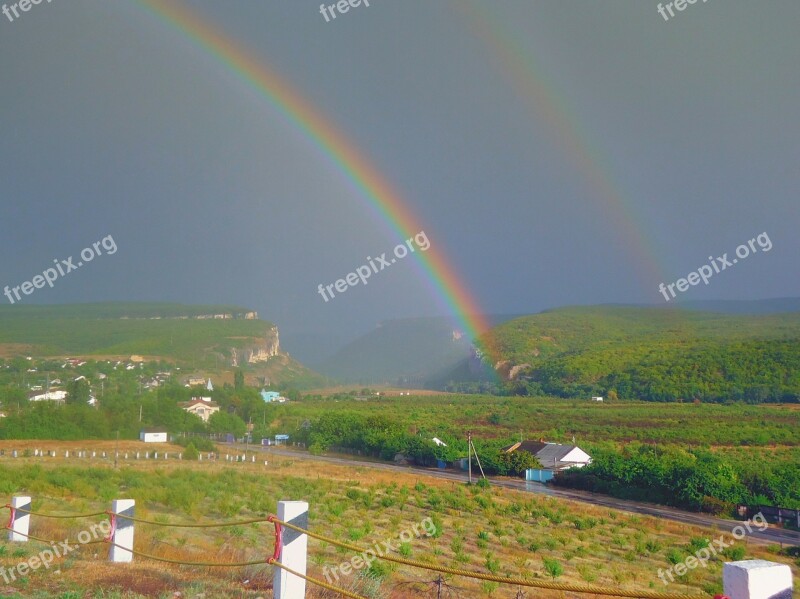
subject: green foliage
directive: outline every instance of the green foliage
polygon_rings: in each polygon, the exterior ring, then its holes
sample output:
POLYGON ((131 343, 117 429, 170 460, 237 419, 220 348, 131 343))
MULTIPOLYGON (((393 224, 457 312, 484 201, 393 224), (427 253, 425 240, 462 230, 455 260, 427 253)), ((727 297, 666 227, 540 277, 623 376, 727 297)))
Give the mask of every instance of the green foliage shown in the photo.
POLYGON ((198 460, 199 456, 199 452, 193 443, 189 443, 184 452, 183 453, 183 459, 190 460, 198 460))
POLYGON ((563 568, 560 562, 554 559, 543 557, 543 563, 546 571, 554 580, 563 574, 563 568))
POLYGON ((221 434, 232 434, 237 438, 242 437, 246 431, 246 425, 244 421, 235 414, 220 411, 215 413, 209 418, 208 427, 211 432, 221 434))
POLYGON ((785 464, 763 463, 757 466, 735 464, 717 453, 698 448, 656 447, 632 443, 621 449, 604 447, 593 450, 593 461, 588 467, 559 474, 553 482, 558 485, 614 495, 619 497, 652 501, 698 511, 709 505, 726 507, 717 511, 731 512, 737 503, 755 503, 764 491, 771 495, 767 501, 786 507, 800 507, 800 464, 794 463, 785 464))
MULTIPOLYGON (((684 310, 678 313, 657 308, 603 307, 572 307, 520 318, 501 324, 480 340, 495 360, 508 360, 514 364, 528 364, 528 387, 518 394, 531 394, 528 389, 533 384, 540 392, 565 397, 607 396, 613 401, 618 396, 660 402, 697 399, 710 402, 744 401, 748 403, 777 402, 800 402, 800 313, 765 315, 727 315, 684 310)), ((516 381, 507 386, 506 393, 514 393, 516 381)))

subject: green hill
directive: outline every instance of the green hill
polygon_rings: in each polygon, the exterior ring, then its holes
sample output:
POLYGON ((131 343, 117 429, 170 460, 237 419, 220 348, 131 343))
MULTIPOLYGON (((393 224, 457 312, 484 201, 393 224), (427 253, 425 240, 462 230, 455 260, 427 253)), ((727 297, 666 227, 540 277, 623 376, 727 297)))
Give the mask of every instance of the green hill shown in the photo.
POLYGON ((6 355, 26 352, 40 357, 72 355, 87 356, 125 356, 137 354, 181 361, 210 359, 213 352, 228 357, 231 348, 242 347, 264 340, 274 325, 268 321, 239 319, 221 320, 200 320, 197 316, 220 314, 243 314, 246 310, 228 306, 184 306, 177 304, 128 304, 105 303, 56 306, 0 306, 0 347, 6 355))
POLYGON ((660 401, 700 399, 706 401, 742 400, 752 403, 768 401, 800 401, 800 313, 742 315, 658 308, 601 306, 563 308, 502 323, 480 339, 480 345, 487 349, 495 367, 501 364, 503 373, 518 365, 516 376, 527 383, 527 391, 574 397, 609 394, 613 389, 620 397, 660 401))

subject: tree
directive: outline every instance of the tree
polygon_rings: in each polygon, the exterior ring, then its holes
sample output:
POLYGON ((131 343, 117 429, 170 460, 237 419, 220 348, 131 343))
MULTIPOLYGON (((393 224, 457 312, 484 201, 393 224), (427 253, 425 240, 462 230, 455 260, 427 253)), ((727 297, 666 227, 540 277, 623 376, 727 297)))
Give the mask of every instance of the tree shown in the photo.
POLYGON ((79 378, 79 379, 69 381, 66 386, 67 395, 66 400, 66 404, 79 404, 84 405, 89 401, 90 395, 90 388, 86 378, 79 378))
POLYGON ((235 371, 234 376, 234 390, 242 390, 245 386, 245 381, 244 374, 243 370, 239 368, 235 371))
POLYGON ((545 568, 547 572, 554 580, 563 574, 563 568, 557 560, 544 557, 543 560, 545 568))
POLYGON ((224 434, 232 434, 236 437, 240 437, 244 435, 246 431, 246 426, 243 420, 234 414, 220 411, 215 413, 209 418, 208 425, 210 432, 224 434))

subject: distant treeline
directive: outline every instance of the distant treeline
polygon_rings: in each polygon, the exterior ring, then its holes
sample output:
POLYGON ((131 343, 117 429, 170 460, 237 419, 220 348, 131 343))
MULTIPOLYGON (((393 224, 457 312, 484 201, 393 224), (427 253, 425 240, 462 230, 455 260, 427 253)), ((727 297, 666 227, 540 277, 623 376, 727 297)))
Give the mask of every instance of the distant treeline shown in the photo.
POLYGON ((622 448, 600 447, 592 449, 593 463, 579 470, 572 470, 558 475, 554 482, 561 486, 607 494, 626 499, 640 500, 675 506, 692 510, 731 514, 735 506, 739 503, 800 508, 800 463, 751 461, 722 457, 707 449, 687 449, 639 444, 635 443, 622 448))
MULTIPOLYGON (((468 455, 466 443, 463 439, 452 438, 448 435, 442 438, 446 446, 436 444, 433 440, 433 435, 424 433, 409 434, 399 422, 380 415, 367 415, 350 412, 329 412, 296 433, 295 439, 306 443, 311 453, 320 453, 334 447, 360 451, 364 454, 390 461, 399 454, 419 465, 434 466, 439 459, 449 464, 468 455)), ((539 467, 538 461, 530 454, 522 452, 507 454, 501 451, 502 446, 510 445, 513 441, 505 439, 484 440, 476 447, 481 464, 486 474, 510 475, 515 476, 523 474, 527 468, 539 467)), ((479 469, 474 462, 475 473, 479 469)))

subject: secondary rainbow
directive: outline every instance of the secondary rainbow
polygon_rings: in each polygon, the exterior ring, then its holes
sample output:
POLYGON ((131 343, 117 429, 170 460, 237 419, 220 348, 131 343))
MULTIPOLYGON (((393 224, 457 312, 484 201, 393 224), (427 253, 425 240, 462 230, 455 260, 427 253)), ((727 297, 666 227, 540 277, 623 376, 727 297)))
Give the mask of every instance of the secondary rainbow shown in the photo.
MULTIPOLYGON (((262 94, 279 112, 324 154, 360 193, 362 197, 398 236, 398 243, 424 229, 404 199, 355 145, 315 106, 303 97, 297 89, 267 66, 262 58, 247 50, 209 22, 177 1, 137 0, 137 4, 193 41, 262 94)), ((460 278, 440 247, 433 238, 431 248, 424 253, 415 253, 441 307, 453 315, 469 337, 474 338, 489 327, 477 302, 460 278)))
MULTIPOLYGON (((671 270, 662 266, 659 256, 669 252, 657 252, 654 246, 654 237, 645 234, 646 226, 634 199, 619 180, 599 144, 593 142, 586 127, 582 127, 579 116, 568 108, 573 103, 557 90, 557 86, 547 77, 537 58, 516 33, 498 17, 496 7, 487 2, 478 2, 474 0, 450 0, 449 5, 454 13, 461 15, 469 30, 485 44, 493 61, 505 75, 509 83, 536 114, 537 122, 545 122, 562 149, 563 155, 575 164, 584 177, 594 199, 604 205, 606 215, 620 232, 643 284, 656 302, 661 302, 656 287, 658 282, 672 279, 671 270)), ((532 19, 536 10, 531 9, 532 19)))

